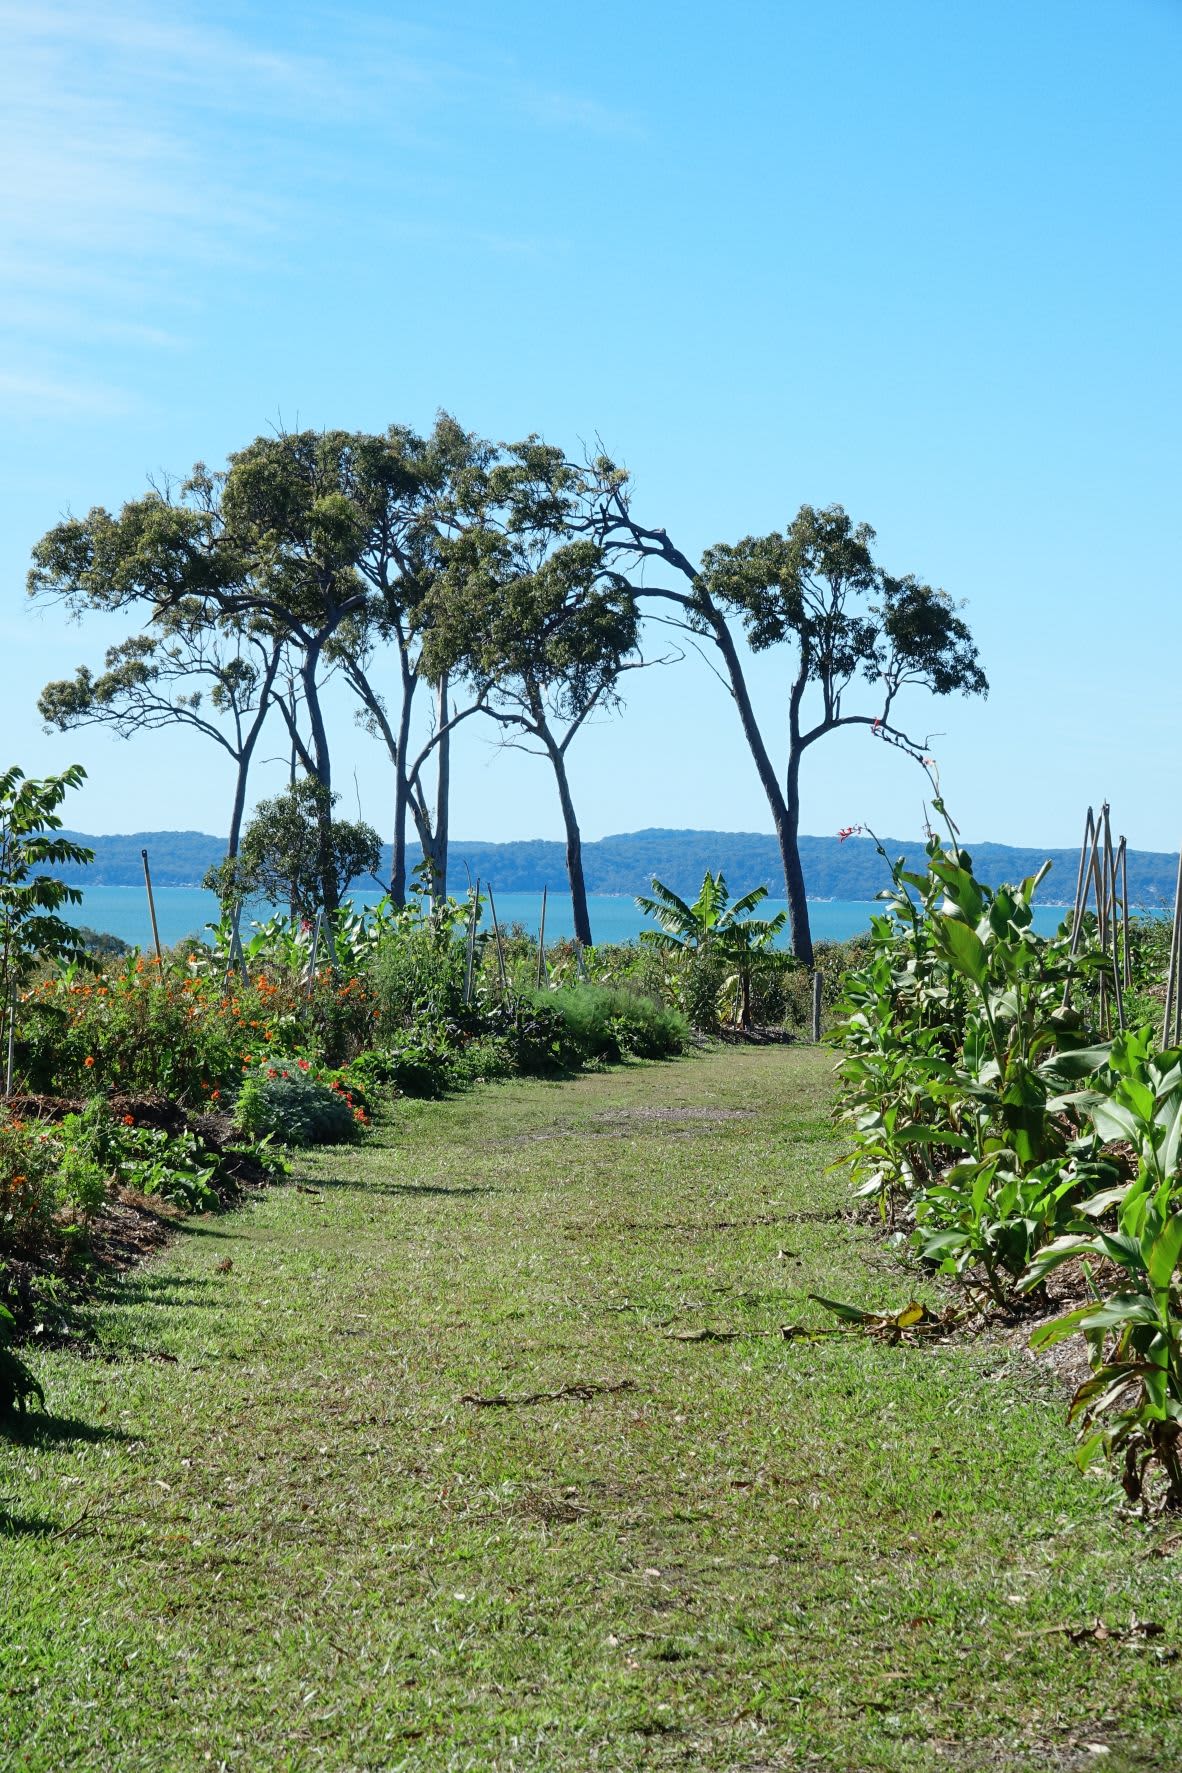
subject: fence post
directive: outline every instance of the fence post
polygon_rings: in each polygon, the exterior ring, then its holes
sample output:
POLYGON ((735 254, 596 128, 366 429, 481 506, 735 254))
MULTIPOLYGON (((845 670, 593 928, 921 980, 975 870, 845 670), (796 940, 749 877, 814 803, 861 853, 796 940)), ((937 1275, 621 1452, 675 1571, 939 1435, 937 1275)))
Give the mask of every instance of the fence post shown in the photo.
POLYGON ((812 978, 812 1038, 815 1045, 821 1041, 822 976, 820 969, 815 969, 812 978))

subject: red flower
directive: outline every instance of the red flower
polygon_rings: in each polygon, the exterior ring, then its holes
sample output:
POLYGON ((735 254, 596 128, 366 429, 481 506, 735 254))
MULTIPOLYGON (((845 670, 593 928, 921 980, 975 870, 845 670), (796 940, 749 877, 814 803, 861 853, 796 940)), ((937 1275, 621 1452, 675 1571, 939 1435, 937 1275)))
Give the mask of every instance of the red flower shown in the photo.
POLYGON ((131 1113, 127 1113, 122 1118, 122 1125, 130 1127, 135 1125, 135 1117, 131 1113))
POLYGON ((298 1066, 301 1071, 306 1072, 310 1069, 310 1062, 302 1058, 297 1061, 298 1066))
POLYGON ((87 1055, 84 1060, 84 1067, 88 1069, 93 1068, 96 1062, 93 1056, 87 1055))

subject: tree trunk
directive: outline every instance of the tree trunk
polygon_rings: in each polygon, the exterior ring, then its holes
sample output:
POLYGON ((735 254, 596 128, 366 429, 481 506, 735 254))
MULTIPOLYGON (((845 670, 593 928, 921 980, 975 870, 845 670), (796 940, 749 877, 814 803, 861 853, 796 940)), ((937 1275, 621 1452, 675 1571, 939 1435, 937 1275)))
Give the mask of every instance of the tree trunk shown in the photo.
POLYGON ((390 895, 393 904, 400 908, 405 905, 407 872, 406 859, 407 818, 410 791, 406 776, 406 762, 412 706, 414 679, 407 680, 407 674, 404 668, 403 697, 396 748, 398 754, 392 758, 395 774, 395 798, 390 895))
POLYGON ((331 768, 328 738, 316 680, 322 643, 313 642, 306 650, 301 671, 305 702, 310 724, 315 778, 324 793, 317 817, 318 867, 322 906, 327 917, 332 917, 339 908, 339 896, 332 852, 331 768))
POLYGON ((432 901, 440 904, 446 898, 448 865, 450 781, 450 732, 443 731, 448 719, 448 699, 449 679, 446 672, 441 678, 437 687, 438 705, 438 728, 442 733, 438 746, 435 823, 431 862, 432 866, 432 901))
POLYGON ((812 966, 813 951, 803 872, 799 854, 799 747, 793 742, 787 771, 787 796, 781 788, 757 722, 738 652, 723 613, 707 600, 706 610, 716 644, 724 659, 743 730, 771 811, 784 874, 793 954, 806 965, 812 966))
POLYGON ((238 853, 245 807, 246 791, 250 760, 250 753, 247 751, 239 755, 237 762, 237 774, 227 846, 227 859, 235 859, 238 853))
POLYGON ((266 671, 260 691, 257 711, 245 738, 241 741, 237 759, 237 775, 227 850, 228 859, 236 858, 239 850, 249 772, 255 748, 268 714, 282 649, 276 646, 266 671))
POLYGON ((797 959, 810 968, 813 964, 814 958, 805 882, 799 854, 799 775, 801 751, 794 746, 789 756, 786 785, 784 830, 777 830, 785 876, 793 952, 797 959))
POLYGON ((663 557, 695 587, 694 597, 658 592, 654 594, 704 615, 726 666, 731 688, 745 736, 771 811, 783 868, 794 956, 812 966, 813 950, 798 843, 799 825, 798 775, 801 749, 799 742, 799 703, 805 680, 803 668, 794 688, 788 773, 788 796, 783 793, 759 728, 735 643, 724 615, 699 583, 697 571, 686 555, 673 545, 664 531, 644 532, 659 542, 663 557))
POLYGON ((572 900, 575 940, 586 947, 593 945, 584 875, 581 846, 581 835, 569 786, 563 753, 546 733, 545 739, 555 774, 566 833, 566 860, 572 900))

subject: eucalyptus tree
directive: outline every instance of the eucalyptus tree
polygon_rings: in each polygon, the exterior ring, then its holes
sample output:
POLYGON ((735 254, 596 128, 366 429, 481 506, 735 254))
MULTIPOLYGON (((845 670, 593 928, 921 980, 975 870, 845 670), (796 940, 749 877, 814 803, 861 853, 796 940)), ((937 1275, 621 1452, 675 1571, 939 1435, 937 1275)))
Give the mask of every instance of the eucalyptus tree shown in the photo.
POLYGON ((567 521, 577 510, 578 483, 559 453, 533 438, 503 449, 481 475, 470 477, 445 554, 446 567, 433 598, 422 658, 429 672, 455 675, 469 687, 475 707, 506 730, 506 745, 547 758, 554 775, 564 825, 575 938, 588 945, 592 939, 582 858, 581 834, 570 783, 568 756, 576 735, 596 712, 619 708, 621 675, 646 663, 639 650, 639 619, 634 596, 615 573, 605 573, 601 548, 592 538, 571 535, 567 521))
POLYGON ((332 650, 361 705, 361 724, 385 746, 395 778, 390 896, 400 905, 405 899, 407 814, 413 818, 431 874, 433 895, 443 897, 446 886, 451 733, 476 707, 454 708, 446 669, 428 682, 422 666, 424 636, 431 620, 447 542, 463 521, 469 479, 479 480, 492 457, 492 447, 466 431, 449 414, 441 413, 426 438, 406 426, 392 426, 382 435, 357 434, 352 440, 350 477, 344 489, 358 512, 360 541, 355 568, 371 590, 362 621, 350 622, 335 638, 332 650), (420 685, 431 690, 431 708, 425 736, 413 738, 413 715, 420 685), (437 767, 433 805, 425 781, 425 770, 433 758, 437 767))
POLYGON ((313 776, 305 775, 278 795, 258 802, 244 832, 239 854, 212 870, 207 878, 223 899, 236 904, 255 897, 272 904, 287 902, 292 918, 310 921, 326 904, 320 834, 328 817, 333 888, 330 907, 335 908, 353 880, 375 875, 380 862, 381 842, 377 833, 368 823, 331 817, 333 796, 327 809, 323 804, 330 794, 313 776))
POLYGON ((49 682, 40 694, 37 707, 48 728, 65 732, 88 726, 105 726, 123 738, 174 727, 191 730, 218 745, 231 759, 236 769, 226 854, 232 858, 238 853, 251 761, 272 705, 283 647, 282 639, 245 630, 237 623, 207 624, 200 612, 187 612, 182 604, 161 621, 158 632, 135 634, 106 651, 103 669, 96 675, 86 664, 77 667, 73 678, 49 682))
POLYGON ((215 474, 199 463, 180 488, 156 487, 114 516, 101 507, 60 524, 37 544, 28 584, 32 595, 60 599, 73 613, 141 607, 145 630, 167 630, 180 611, 193 627, 234 624, 291 654, 309 734, 299 740, 304 767, 325 792, 318 800, 323 900, 329 910, 335 909, 337 892, 331 840, 331 751, 321 694, 328 645, 346 620, 364 613, 369 589, 354 565, 362 539, 358 513, 340 485, 348 470, 351 441, 347 433, 306 433, 260 438, 229 458, 228 470, 215 474))
POLYGON ((841 506, 801 507, 788 529, 709 548, 698 565, 660 528, 645 526, 634 516, 627 473, 604 456, 582 467, 580 516, 567 520, 596 542, 604 562, 647 603, 675 611, 674 622, 714 645, 769 807, 781 854, 794 954, 809 965, 813 959, 806 890, 799 853, 800 770, 806 752, 830 733, 855 726, 920 760, 927 747, 896 722, 896 702, 905 691, 921 688, 935 695, 987 695, 988 686, 971 632, 950 596, 912 576, 894 577, 877 564, 870 550, 876 534, 867 524, 854 524, 841 506), (740 635, 755 652, 782 651, 786 666, 779 715, 787 734, 786 752, 778 765, 756 714, 740 651, 740 635), (663 568, 660 582, 649 576, 663 568))

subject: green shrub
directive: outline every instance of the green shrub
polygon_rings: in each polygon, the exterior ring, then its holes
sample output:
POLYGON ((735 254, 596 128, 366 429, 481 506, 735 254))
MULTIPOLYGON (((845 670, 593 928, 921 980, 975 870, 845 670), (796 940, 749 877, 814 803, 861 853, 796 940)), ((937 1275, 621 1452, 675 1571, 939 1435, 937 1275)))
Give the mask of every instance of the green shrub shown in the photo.
POLYGON ((245 1132, 257 1138, 270 1136, 291 1146, 338 1143, 353 1139, 358 1131, 358 1111, 350 1105, 344 1093, 302 1071, 280 1071, 273 1069, 250 1076, 241 1086, 235 1110, 235 1123, 245 1132))
POLYGON ((445 1093, 452 1080, 456 1054, 453 1040, 447 1025, 437 1022, 421 1021, 409 1028, 392 1028, 377 1053, 368 1060, 382 1082, 393 1086, 405 1095, 418 1098, 435 1099, 445 1093))
POLYGON ((482 1034, 469 1040, 452 1055, 451 1080, 456 1088, 476 1083, 502 1080, 515 1074, 517 1070, 512 1043, 502 1035, 482 1034))
POLYGON ((680 1007, 692 1026, 704 1033, 716 1033, 720 1026, 720 998, 726 975, 725 963, 709 950, 688 951, 683 958, 678 981, 680 1007))
POLYGON ((437 931, 426 925, 403 931, 383 943, 373 960, 370 975, 374 1001, 374 1020, 377 1036, 384 1041, 425 1014, 433 1020, 457 1015, 462 1007, 465 967, 464 943, 453 938, 448 930, 437 931))
POLYGON ((614 990, 592 985, 579 985, 533 995, 527 1001, 535 1011, 561 1018, 558 1059, 567 1064, 594 1061, 614 1061, 626 1056, 661 1058, 685 1051, 691 1036, 683 1015, 654 1001, 623 990, 614 990))

